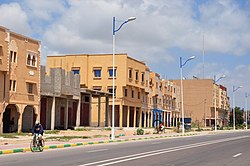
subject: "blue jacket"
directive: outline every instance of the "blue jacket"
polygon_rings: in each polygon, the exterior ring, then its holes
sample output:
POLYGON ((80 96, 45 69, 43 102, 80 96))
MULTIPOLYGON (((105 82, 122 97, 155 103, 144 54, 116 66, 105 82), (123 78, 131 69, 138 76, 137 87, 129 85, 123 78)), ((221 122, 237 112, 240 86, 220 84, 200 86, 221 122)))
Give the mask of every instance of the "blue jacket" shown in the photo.
POLYGON ((36 133, 39 134, 43 135, 44 130, 43 129, 42 125, 40 124, 37 125, 37 123, 33 128, 32 130, 32 134, 36 133))

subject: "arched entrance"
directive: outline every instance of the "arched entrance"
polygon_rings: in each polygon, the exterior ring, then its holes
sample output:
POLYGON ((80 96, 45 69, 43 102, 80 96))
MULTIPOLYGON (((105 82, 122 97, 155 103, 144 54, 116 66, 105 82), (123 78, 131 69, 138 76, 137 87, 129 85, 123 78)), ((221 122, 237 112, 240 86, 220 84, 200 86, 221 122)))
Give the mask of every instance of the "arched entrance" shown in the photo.
POLYGON ((18 128, 18 110, 16 105, 13 105, 11 104, 7 106, 3 114, 3 133, 6 133, 17 132, 18 128))
POLYGON ((32 129, 36 119, 35 111, 33 106, 26 106, 23 113, 22 118, 22 132, 31 132, 32 129))

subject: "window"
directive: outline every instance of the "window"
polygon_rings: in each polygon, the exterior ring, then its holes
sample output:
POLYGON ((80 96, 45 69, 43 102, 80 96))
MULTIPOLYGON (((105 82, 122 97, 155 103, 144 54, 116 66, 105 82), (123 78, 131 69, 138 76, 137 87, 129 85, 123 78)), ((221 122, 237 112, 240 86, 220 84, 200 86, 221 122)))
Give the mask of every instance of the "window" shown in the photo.
POLYGON ((16 62, 17 54, 17 52, 14 52, 14 57, 13 62, 16 62))
POLYGON ((144 73, 141 74, 142 80, 143 83, 144 81, 144 73))
POLYGON ((102 87, 103 86, 93 86, 93 90, 100 91, 101 91, 102 87))
POLYGON ((28 54, 27 63, 27 65, 31 65, 31 56, 32 55, 28 54))
POLYGON ((13 90, 12 89, 12 80, 10 80, 9 91, 13 90))
POLYGON ((3 56, 3 48, 0 44, 0 56, 3 56))
POLYGON ((136 71, 135 74, 135 79, 137 82, 139 78, 138 77, 138 73, 140 72, 136 71))
POLYGON ((16 91, 16 80, 10 80, 9 91, 16 91))
POLYGON ((32 58, 32 66, 36 66, 36 59, 34 55, 32 58))
POLYGON ((15 91, 16 91, 16 80, 13 80, 13 85, 12 90, 15 91))
POLYGON ((127 97, 127 89, 124 89, 124 96, 127 97))
POLYGON ((72 69, 71 69, 74 75, 79 74, 80 74, 80 67, 72 67, 72 69))
POLYGON ((10 51, 10 61, 15 63, 17 59, 17 52, 13 51, 10 51))
POLYGON ((134 90, 132 90, 132 98, 134 98, 134 90))
POLYGON ((132 79, 132 69, 129 69, 129 79, 132 79))
POLYGON ((79 74, 79 70, 72 70, 74 75, 79 74))
MULTIPOLYGON (((113 87, 108 87, 108 92, 113 94, 113 87)), ((114 96, 116 96, 116 86, 114 89, 114 96)))
POLYGON ((140 99, 140 92, 138 92, 138 99, 140 99))
POLYGON ((27 55, 27 62, 26 62, 28 66, 35 67, 37 67, 37 55, 34 53, 29 52, 27 55))
POLYGON ((33 94, 33 84, 32 83, 28 83, 28 92, 29 94, 33 94))
MULTIPOLYGON (((109 73, 109 77, 113 77, 113 68, 110 68, 108 69, 109 73)), ((114 70, 114 77, 116 77, 116 67, 114 70)))
POLYGON ((13 51, 10 51, 10 60, 12 63, 13 55, 13 51))
POLYGON ((101 69, 94 69, 93 73, 94 71, 94 77, 97 78, 101 78, 101 69))

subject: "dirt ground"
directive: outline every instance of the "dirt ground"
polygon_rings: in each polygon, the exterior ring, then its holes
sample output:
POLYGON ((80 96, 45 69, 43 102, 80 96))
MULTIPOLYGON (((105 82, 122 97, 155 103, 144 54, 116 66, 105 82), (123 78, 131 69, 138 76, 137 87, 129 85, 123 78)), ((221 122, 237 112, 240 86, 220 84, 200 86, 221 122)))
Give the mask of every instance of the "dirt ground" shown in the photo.
MULTIPOLYGON (((78 136, 85 137, 90 139, 95 138, 109 138, 111 133, 111 130, 105 130, 104 128, 100 129, 102 128, 97 129, 93 128, 91 129, 85 129, 84 131, 74 130, 61 130, 56 133, 52 133, 51 131, 45 131, 44 138, 57 137, 72 136, 70 137, 78 136)), ((20 135, 14 134, 14 137, 18 137, 16 138, 6 138, 0 135, 0 146, 3 145, 17 144, 28 143, 32 140, 32 135, 28 133, 26 134, 22 134, 20 135)), ((126 128, 124 129, 116 129, 115 132, 115 136, 129 136, 136 135, 136 128, 126 128)), ((142 129, 144 130, 144 134, 152 134, 154 133, 154 129, 152 128, 148 128, 150 129, 142 129)), ((171 130, 167 130, 166 133, 172 133, 172 131, 171 130)), ((68 142, 76 141, 74 139, 70 139, 68 142)), ((45 141, 52 141, 54 140, 49 139, 45 141)), ((83 140, 84 139, 80 140, 83 141, 83 140)))

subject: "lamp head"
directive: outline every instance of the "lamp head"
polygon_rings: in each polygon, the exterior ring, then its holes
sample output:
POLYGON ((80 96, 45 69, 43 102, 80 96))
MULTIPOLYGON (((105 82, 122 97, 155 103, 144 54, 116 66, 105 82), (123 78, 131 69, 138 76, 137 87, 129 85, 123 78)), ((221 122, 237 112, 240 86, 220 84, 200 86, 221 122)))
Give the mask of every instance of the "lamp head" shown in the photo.
POLYGON ((239 86, 239 88, 243 88, 243 86, 239 86))
POLYGON ((225 78, 227 76, 223 74, 221 77, 221 78, 225 78))
POLYGON ((133 21, 137 18, 135 17, 129 17, 127 20, 127 22, 133 21))
POLYGON ((195 56, 192 56, 189 58, 190 60, 195 58, 195 56))

